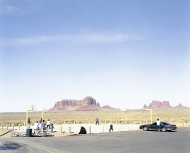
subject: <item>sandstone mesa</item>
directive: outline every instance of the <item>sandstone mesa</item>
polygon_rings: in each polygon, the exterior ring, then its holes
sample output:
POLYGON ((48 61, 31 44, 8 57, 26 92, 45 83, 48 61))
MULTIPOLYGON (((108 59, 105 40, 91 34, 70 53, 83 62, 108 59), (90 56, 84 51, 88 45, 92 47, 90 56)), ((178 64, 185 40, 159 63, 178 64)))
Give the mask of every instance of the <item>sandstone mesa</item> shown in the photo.
MULTIPOLYGON (((119 111, 121 110, 117 108, 113 108, 108 105, 106 105, 102 107, 100 105, 95 99, 89 96, 88 96, 81 100, 70 100, 66 99, 56 102, 53 108, 52 108, 48 110, 52 112, 65 111, 119 111)), ((154 109, 189 109, 188 107, 184 106, 180 103, 176 106, 174 107, 170 105, 169 101, 157 101, 155 100, 151 102, 147 108, 154 109)))
POLYGON ((80 100, 63 100, 56 102, 53 108, 49 109, 49 111, 57 112, 58 111, 64 111, 62 110, 69 111, 102 111, 115 110, 119 110, 121 109, 113 108, 107 105, 102 107, 100 105, 95 99, 89 96, 85 97, 84 99, 80 100))
POLYGON ((169 101, 153 101, 149 104, 148 108, 153 109, 185 109, 189 107, 184 106, 180 103, 178 103, 180 104, 174 107, 170 105, 169 101))

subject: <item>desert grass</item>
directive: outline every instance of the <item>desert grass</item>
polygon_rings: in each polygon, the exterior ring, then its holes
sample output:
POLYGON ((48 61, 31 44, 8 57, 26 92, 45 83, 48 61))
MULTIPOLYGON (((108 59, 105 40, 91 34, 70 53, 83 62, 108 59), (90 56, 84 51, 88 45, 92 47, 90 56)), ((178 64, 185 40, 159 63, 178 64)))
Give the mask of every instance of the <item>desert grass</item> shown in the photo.
MULTIPOLYGON (((44 119, 47 121, 49 118, 52 124, 63 124, 84 123, 95 123, 96 116, 100 119, 100 123, 119 123, 119 118, 121 118, 124 124, 125 123, 138 123, 142 124, 146 123, 150 123, 150 111, 136 110, 127 110, 126 113, 126 121, 125 118, 125 113, 122 111, 70 111, 54 112, 50 112, 44 113, 44 119)), ((190 110, 153 110, 153 123, 158 117, 161 121, 165 121, 176 124, 179 123, 183 124, 184 122, 186 123, 190 123, 190 110)), ((26 113, 1 113, 0 116, 0 124, 7 125, 13 125, 11 124, 18 125, 24 125, 26 120, 26 113)), ((41 112, 33 112, 35 113, 30 112, 28 114, 31 120, 31 123, 34 124, 35 122, 40 120, 41 116, 41 112)))

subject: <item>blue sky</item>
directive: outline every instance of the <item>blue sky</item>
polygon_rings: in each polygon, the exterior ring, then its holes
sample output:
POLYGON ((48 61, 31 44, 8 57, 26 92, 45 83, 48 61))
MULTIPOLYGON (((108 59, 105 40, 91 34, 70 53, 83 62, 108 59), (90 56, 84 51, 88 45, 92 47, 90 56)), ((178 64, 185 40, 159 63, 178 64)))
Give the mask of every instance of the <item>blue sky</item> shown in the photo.
POLYGON ((181 103, 186 106, 190 107, 190 16, 190 2, 185 0, 180 1, 174 0, 157 1, 147 0, 141 1, 135 0, 61 0, 51 1, 43 0, 39 1, 35 0, 1 0, 0 5, 0 112, 24 111, 34 104, 37 110, 49 109, 54 106, 55 102, 64 99, 75 99, 80 100, 87 96, 91 96, 97 100, 101 105, 109 105, 113 107, 124 109, 142 108, 144 104, 148 104, 154 100, 163 101, 168 100, 173 107, 181 103))

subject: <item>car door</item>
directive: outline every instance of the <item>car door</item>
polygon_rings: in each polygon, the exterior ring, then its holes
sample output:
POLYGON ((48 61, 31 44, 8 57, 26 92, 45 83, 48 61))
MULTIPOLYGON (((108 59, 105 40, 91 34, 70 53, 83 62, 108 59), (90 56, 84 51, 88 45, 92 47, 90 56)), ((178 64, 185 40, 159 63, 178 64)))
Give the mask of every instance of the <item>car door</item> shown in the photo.
POLYGON ((157 123, 155 122, 149 126, 149 129, 152 130, 157 130, 157 123))

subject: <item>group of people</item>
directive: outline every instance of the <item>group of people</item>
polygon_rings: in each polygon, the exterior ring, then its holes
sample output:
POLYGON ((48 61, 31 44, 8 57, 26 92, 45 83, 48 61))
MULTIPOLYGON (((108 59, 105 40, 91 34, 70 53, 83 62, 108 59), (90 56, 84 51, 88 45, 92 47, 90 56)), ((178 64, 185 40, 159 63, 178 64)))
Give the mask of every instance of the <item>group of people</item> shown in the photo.
POLYGON ((42 117, 39 122, 37 120, 36 123, 34 125, 34 131, 38 130, 36 131, 40 132, 41 130, 45 130, 49 128, 50 129, 51 128, 50 126, 50 122, 49 118, 46 124, 44 119, 43 121, 42 117))
MULTIPOLYGON (((109 132, 113 132, 113 125, 111 123, 110 126, 109 132)), ((98 125, 99 125, 99 121, 98 117, 96 117, 96 121, 95 124, 98 125)), ((122 123, 122 119, 120 117, 120 123, 122 123)), ((80 133, 79 132, 79 134, 80 134, 80 133)))
MULTIPOLYGON (((96 121, 95 124, 98 125, 99 125, 99 121, 98 117, 96 117, 96 121)), ((120 124, 122 124, 122 119, 120 117, 119 120, 120 124)))
MULTIPOLYGON (((52 128, 50 126, 51 124, 49 118, 46 124, 44 119, 43 121, 42 117, 39 122, 37 120, 36 123, 34 125, 34 132, 37 130, 39 133, 41 130, 45 130, 47 127, 47 129, 50 128, 48 129, 52 128)), ((159 132, 160 130, 160 121, 158 118, 157 120, 156 124, 157 122, 157 128, 159 132)), ((113 126, 111 123, 110 127, 109 132, 113 131, 113 126)), ((96 116, 96 125, 99 125, 99 120, 96 116)), ((28 123, 29 127, 30 125, 31 121, 30 123, 30 118, 28 118, 28 123)), ((120 117, 120 124, 122 124, 122 120, 120 117)))

